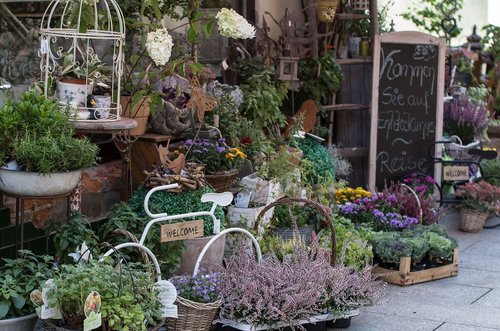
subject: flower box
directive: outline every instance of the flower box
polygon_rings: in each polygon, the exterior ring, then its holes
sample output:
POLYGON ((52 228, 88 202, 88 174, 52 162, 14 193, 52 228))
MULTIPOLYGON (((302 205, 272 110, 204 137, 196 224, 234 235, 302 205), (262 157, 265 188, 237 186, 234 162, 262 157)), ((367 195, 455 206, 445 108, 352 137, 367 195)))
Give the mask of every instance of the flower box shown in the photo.
MULTIPOLYGON (((323 314, 310 317, 309 319, 300 321, 300 325, 302 325, 306 330, 311 331, 319 331, 326 330, 326 322, 335 318, 332 314, 323 314)), ((239 323, 234 321, 228 320, 222 320, 224 326, 219 326, 217 330, 226 331, 238 330, 245 331, 257 331, 268 330, 268 325, 252 325, 244 323, 239 323)), ((283 323, 283 328, 281 329, 287 331, 293 329, 285 327, 283 323)), ((279 327, 280 323, 276 326, 279 327)))
POLYGON ((389 283, 404 286, 411 285, 434 280, 456 276, 458 273, 458 250, 456 247, 453 252, 453 257, 451 261, 444 261, 442 265, 437 267, 416 271, 411 271, 411 257, 401 257, 399 267, 397 271, 378 266, 373 271, 374 273, 379 274, 383 280, 389 283))

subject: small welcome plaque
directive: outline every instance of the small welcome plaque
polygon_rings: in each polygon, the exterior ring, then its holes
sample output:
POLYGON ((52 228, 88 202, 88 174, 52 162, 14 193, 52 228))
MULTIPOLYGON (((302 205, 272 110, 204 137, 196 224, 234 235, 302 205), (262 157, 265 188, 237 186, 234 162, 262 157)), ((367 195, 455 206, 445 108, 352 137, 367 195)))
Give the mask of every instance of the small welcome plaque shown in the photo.
POLYGON ((457 181, 468 180, 469 178, 469 167, 467 166, 449 166, 449 165, 443 167, 443 180, 446 181, 457 181))
POLYGON ((165 224, 161 226, 161 242, 166 242, 180 240, 188 239, 192 238, 203 237, 204 233, 204 220, 195 220, 186 222, 171 224, 165 224))

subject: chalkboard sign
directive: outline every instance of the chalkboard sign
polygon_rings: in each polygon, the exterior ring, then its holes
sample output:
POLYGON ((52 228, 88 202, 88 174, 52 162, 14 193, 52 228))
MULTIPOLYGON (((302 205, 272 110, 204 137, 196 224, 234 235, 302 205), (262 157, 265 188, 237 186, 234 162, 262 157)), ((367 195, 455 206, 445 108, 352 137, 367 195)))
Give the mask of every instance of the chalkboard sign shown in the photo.
POLYGON ((416 172, 427 174, 439 180, 440 176, 439 164, 434 164, 428 153, 428 147, 442 136, 442 123, 444 80, 445 40, 417 32, 396 32, 374 37, 374 60, 371 120, 369 183, 370 188, 382 189, 386 183, 397 180, 406 175, 416 172))

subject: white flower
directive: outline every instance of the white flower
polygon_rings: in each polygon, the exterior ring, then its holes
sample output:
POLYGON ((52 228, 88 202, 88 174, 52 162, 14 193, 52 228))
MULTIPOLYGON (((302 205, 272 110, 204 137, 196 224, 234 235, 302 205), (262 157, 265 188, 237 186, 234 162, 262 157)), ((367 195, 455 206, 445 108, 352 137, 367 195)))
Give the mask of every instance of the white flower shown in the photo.
POLYGON ((146 41, 146 48, 149 55, 154 62, 158 66, 166 64, 170 58, 173 44, 172 37, 165 28, 163 28, 148 33, 146 41))
POLYGON ((221 35, 229 38, 240 39, 247 39, 255 37, 255 27, 246 21, 246 19, 237 13, 233 9, 223 8, 217 13, 216 17, 218 25, 219 30, 221 35))

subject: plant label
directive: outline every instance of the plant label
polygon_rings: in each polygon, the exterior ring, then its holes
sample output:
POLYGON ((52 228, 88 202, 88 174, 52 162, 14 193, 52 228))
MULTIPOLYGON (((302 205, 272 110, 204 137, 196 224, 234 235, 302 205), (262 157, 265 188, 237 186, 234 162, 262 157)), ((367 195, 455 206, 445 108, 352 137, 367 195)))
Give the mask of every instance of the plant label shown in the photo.
POLYGON ((159 291, 159 298, 162 305, 162 317, 167 318, 165 317, 178 318, 178 311, 177 307, 174 303, 177 297, 177 291, 174 285, 170 282, 166 280, 161 280, 156 283, 156 285, 159 291))
POLYGON ((443 181, 456 181, 469 180, 469 170, 468 166, 444 166, 443 169, 443 181))
MULTIPOLYGON (((192 221, 170 224, 165 224, 161 226, 161 242, 166 242, 194 238, 199 237, 203 237, 204 233, 204 224, 203 220, 196 220, 192 221)), ((214 228, 215 230, 215 223, 214 228)), ((220 230, 220 223, 219 228, 220 230)))
POLYGON ((56 287, 52 279, 48 279, 44 284, 42 290, 42 298, 43 304, 41 308, 41 312, 40 314, 42 319, 61 319, 62 315, 60 310, 57 306, 50 293, 56 287))
POLYGON ((35 310, 39 318, 41 318, 41 307, 43 304, 42 296, 42 292, 40 290, 36 289, 37 290, 33 290, 30 294, 30 299, 33 303, 35 307, 35 310))
POLYGON ((47 39, 43 39, 41 42, 41 54, 47 54, 48 52, 49 47, 49 43, 47 39))
POLYGON ((101 295, 96 291, 92 291, 87 297, 85 301, 84 310, 84 315, 87 317, 84 321, 84 331, 89 331, 98 328, 102 325, 102 319, 100 311, 101 309, 101 295))

